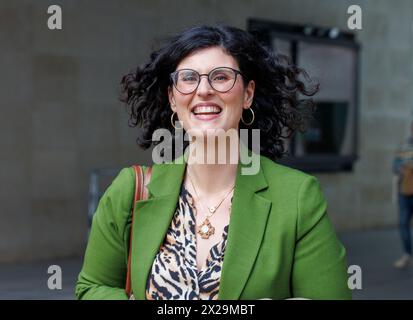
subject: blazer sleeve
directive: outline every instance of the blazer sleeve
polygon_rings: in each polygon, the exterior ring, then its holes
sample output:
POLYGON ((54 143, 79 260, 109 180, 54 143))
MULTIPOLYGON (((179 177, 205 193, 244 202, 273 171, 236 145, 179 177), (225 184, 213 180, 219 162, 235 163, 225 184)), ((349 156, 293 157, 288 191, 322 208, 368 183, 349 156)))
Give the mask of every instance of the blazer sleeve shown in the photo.
POLYGON ((109 299, 116 300, 128 298, 125 292, 125 286, 127 267, 128 243, 131 218, 130 212, 134 195, 135 183, 135 175, 132 168, 124 168, 117 176, 101 198, 97 209, 94 215, 84 258, 82 270, 79 275, 75 290, 76 299, 109 299))
POLYGON ((351 299, 352 295, 347 283, 348 276, 347 271, 346 250, 337 237, 333 227, 327 214, 327 205, 316 178, 308 175, 301 185, 299 191, 297 209, 298 214, 297 221, 297 231, 296 242, 292 272, 292 279, 291 284, 293 297, 313 299, 351 299))

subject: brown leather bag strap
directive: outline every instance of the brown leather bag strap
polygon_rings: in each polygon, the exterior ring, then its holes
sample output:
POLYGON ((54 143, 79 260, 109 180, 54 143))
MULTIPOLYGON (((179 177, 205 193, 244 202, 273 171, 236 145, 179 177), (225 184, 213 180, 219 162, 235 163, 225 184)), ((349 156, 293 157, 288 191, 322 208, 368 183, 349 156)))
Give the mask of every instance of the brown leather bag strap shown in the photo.
POLYGON ((133 166, 135 173, 135 190, 134 201, 131 214, 132 219, 131 224, 129 244, 128 260, 127 271, 126 284, 125 289, 126 293, 130 299, 133 298, 131 282, 131 260, 132 250, 133 228, 134 220, 135 206, 136 202, 140 200, 147 200, 148 196, 147 186, 150 181, 152 171, 152 167, 148 167, 146 174, 144 172, 141 166, 135 165, 133 166))

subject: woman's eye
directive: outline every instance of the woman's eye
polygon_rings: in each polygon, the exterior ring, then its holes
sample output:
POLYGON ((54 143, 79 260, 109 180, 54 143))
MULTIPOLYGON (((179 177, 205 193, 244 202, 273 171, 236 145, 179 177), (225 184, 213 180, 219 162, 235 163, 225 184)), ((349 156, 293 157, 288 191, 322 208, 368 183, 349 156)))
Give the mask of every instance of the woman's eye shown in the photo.
POLYGON ((184 75, 181 79, 181 80, 186 81, 196 81, 197 79, 195 75, 184 75))
POLYGON ((226 75, 222 74, 220 75, 216 75, 213 77, 213 81, 223 81, 228 79, 228 77, 226 75))

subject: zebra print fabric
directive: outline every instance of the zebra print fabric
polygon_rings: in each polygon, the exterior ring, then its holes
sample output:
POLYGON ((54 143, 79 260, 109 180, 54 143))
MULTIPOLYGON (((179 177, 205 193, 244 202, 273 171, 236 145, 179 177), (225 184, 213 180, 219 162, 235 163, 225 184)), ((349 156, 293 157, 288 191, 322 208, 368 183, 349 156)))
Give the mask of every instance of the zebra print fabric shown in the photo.
POLYGON ((218 299, 220 277, 227 239, 229 225, 225 226, 221 241, 212 247, 207 258, 207 263, 198 273, 196 259, 196 245, 195 218, 192 197, 182 183, 178 204, 168 231, 153 264, 147 281, 146 290, 146 299, 151 300, 214 300, 218 299))

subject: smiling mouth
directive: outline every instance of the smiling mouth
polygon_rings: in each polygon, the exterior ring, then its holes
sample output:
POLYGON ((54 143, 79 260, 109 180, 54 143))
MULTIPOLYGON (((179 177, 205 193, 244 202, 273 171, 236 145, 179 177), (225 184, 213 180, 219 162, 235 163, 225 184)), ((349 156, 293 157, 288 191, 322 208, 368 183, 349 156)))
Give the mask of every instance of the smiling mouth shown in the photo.
POLYGON ((194 115, 204 115, 219 114, 222 112, 222 108, 218 107, 220 106, 198 106, 194 107, 191 111, 194 115))

